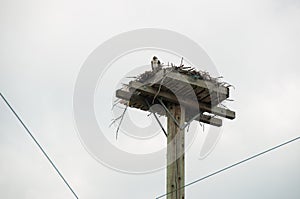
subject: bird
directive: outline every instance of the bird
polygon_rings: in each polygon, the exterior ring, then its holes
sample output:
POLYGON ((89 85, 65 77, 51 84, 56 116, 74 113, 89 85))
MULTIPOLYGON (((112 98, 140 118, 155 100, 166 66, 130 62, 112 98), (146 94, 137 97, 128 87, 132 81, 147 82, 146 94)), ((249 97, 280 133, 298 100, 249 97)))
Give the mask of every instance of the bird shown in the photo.
POLYGON ((155 71, 156 72, 162 68, 162 66, 160 60, 158 60, 158 59, 155 55, 152 59, 151 63, 152 71, 155 71))

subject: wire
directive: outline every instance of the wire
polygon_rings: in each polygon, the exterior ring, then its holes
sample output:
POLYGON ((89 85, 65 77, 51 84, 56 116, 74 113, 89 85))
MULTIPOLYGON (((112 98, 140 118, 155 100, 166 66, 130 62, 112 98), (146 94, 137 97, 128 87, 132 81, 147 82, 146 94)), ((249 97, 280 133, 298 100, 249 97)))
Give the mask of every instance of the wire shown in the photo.
POLYGON ((72 193, 76 199, 78 199, 78 197, 74 191, 66 180, 58 169, 50 158, 39 143, 38 142, 21 119, 11 106, 4 96, 3 96, 1 92, 0 95, 6 104, 16 117, 22 125, 29 135, 33 140, 38 147, 42 152, 43 154, 47 159, 58 174, 60 177, 64 182, 72 193))
POLYGON ((291 143, 300 139, 300 135, 299 137, 293 139, 278 145, 262 152, 247 158, 241 161, 226 167, 210 174, 194 181, 187 184, 173 191, 162 195, 156 198, 157 199, 161 198, 170 194, 178 190, 178 189, 182 189, 186 187, 190 186, 206 179, 220 173, 232 168, 248 161, 262 155, 272 151, 278 148, 283 147, 283 146, 291 143))

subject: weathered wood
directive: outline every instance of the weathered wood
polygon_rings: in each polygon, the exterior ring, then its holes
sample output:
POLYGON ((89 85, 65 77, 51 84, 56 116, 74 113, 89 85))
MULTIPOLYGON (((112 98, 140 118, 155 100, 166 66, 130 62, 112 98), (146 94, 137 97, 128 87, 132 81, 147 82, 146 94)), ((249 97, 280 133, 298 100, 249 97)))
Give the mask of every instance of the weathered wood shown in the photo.
POLYGON ((149 110, 147 105, 144 99, 145 99, 144 97, 130 93, 130 92, 119 89, 116 92, 116 97, 127 101, 129 102, 128 106, 131 107, 138 108, 142 110, 149 110))
MULTIPOLYGON (((202 114, 202 115, 194 119, 194 120, 202 122, 208 124, 219 127, 222 126, 222 122, 223 123, 221 119, 216 118, 206 115, 202 114)), ((188 120, 193 119, 191 118, 197 114, 195 113, 194 115, 188 114, 186 112, 186 121, 190 121, 188 120)))
POLYGON ((224 86, 218 86, 215 84, 211 82, 203 80, 198 79, 194 79, 193 77, 179 73, 180 72, 175 72, 160 70, 162 71, 157 72, 154 76, 147 81, 147 83, 151 83, 152 85, 156 83, 160 83, 161 80, 164 79, 164 81, 175 80, 183 84, 186 83, 186 84, 195 85, 193 86, 204 88, 211 91, 212 92, 218 92, 227 96, 228 98, 229 96, 229 88, 228 88, 224 86))
POLYGON ((122 99, 123 103, 135 108, 167 116, 167 176, 167 199, 185 199, 185 193, 184 189, 185 179, 185 161, 184 157, 185 147, 185 128, 192 120, 196 120, 216 126, 222 126, 222 120, 207 114, 207 113, 231 119, 235 119, 235 112, 216 106, 229 97, 229 88, 220 84, 214 79, 211 81, 197 79, 196 75, 202 76, 191 68, 188 72, 181 70, 181 73, 173 69, 165 69, 153 72, 147 72, 140 78, 135 81, 131 81, 127 87, 116 91, 116 97, 122 99), (151 109, 149 102, 153 104, 157 104, 158 100, 165 109, 151 109))
POLYGON ((185 193, 184 189, 185 179, 185 162, 184 158, 185 142, 185 128, 192 120, 196 120, 216 126, 222 126, 222 120, 207 114, 207 113, 231 119, 235 119, 235 112, 216 106, 229 97, 229 88, 222 85, 215 81, 202 80, 195 78, 193 71, 185 72, 175 72, 172 67, 170 70, 164 69, 148 75, 143 78, 136 81, 131 81, 127 87, 116 91, 116 97, 122 99, 123 103, 135 108, 167 116, 167 176, 167 199, 185 199, 185 193), (149 102, 156 105, 159 100, 165 109, 150 109, 149 102), (175 125, 174 118, 177 120, 175 125))
MULTIPOLYGON (((168 127, 168 133, 167 144, 168 142, 167 151, 167 193, 171 193, 167 197, 167 199, 184 199, 184 189, 178 189, 184 186, 185 180, 185 161, 184 157, 185 143, 185 137, 184 130, 180 130, 175 124, 171 117, 168 117, 167 123, 168 127)), ((185 116, 185 110, 178 105, 171 105, 167 107, 172 114, 178 121, 180 125, 183 125, 185 116)))
MULTIPOLYGON (((231 110, 218 107, 211 107, 205 104, 198 102, 194 100, 186 99, 180 99, 180 104, 193 108, 198 109, 201 111, 210 113, 223 117, 230 119, 234 119, 235 117, 235 112, 231 111, 231 110)), ((129 87, 139 91, 145 94, 150 96, 154 96, 156 95, 158 91, 154 88, 150 86, 144 85, 142 83, 133 81, 129 85, 129 87)), ((162 91, 160 91, 157 96, 163 98, 168 101, 179 104, 178 100, 174 94, 170 92, 162 91)))
MULTIPOLYGON (((134 94, 130 92, 119 89, 119 90, 116 91, 116 97, 127 101, 129 102, 128 106, 131 107, 138 108, 145 111, 150 111, 145 101, 145 98, 142 96, 134 94)), ((201 116, 195 119, 195 120, 208 124, 219 127, 222 126, 222 120, 217 118, 212 118, 211 116, 205 115, 201 115, 201 116)), ((194 114, 189 115, 187 114, 185 119, 188 121, 197 113, 191 112, 194 114)), ((163 115, 163 112, 157 112, 158 114, 163 115)), ((149 101, 152 101, 153 99, 154 98, 149 98, 149 101)))

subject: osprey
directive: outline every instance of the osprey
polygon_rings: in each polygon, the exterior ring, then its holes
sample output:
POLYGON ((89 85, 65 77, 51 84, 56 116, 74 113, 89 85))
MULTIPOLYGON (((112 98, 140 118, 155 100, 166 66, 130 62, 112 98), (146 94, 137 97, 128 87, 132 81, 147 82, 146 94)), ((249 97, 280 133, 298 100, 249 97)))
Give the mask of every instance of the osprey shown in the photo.
POLYGON ((162 68, 161 64, 157 57, 155 56, 154 56, 151 62, 151 64, 152 70, 156 72, 162 68))

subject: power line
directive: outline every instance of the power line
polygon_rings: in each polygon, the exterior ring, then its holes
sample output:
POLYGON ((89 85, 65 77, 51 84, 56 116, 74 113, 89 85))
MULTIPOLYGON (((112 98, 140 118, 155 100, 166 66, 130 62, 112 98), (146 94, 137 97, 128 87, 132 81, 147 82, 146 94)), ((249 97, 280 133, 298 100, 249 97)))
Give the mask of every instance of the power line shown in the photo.
POLYGON ((58 174, 60 177, 64 182, 72 193, 76 199, 78 199, 78 197, 74 191, 66 180, 58 169, 50 158, 39 143, 35 138, 21 119, 6 99, 2 94, 1 92, 0 95, 6 104, 16 117, 22 125, 32 139, 38 147, 42 152, 43 154, 47 159, 58 174))
POLYGON ((204 180, 215 175, 225 171, 241 164, 249 161, 252 159, 256 158, 262 155, 272 151, 278 148, 283 147, 283 146, 291 143, 300 139, 300 135, 299 137, 295 138, 283 143, 269 149, 257 154, 247 158, 243 160, 231 165, 219 170, 201 178, 187 184, 171 192, 167 193, 164 194, 156 198, 157 199, 161 198, 170 194, 176 191, 192 185, 204 180))

